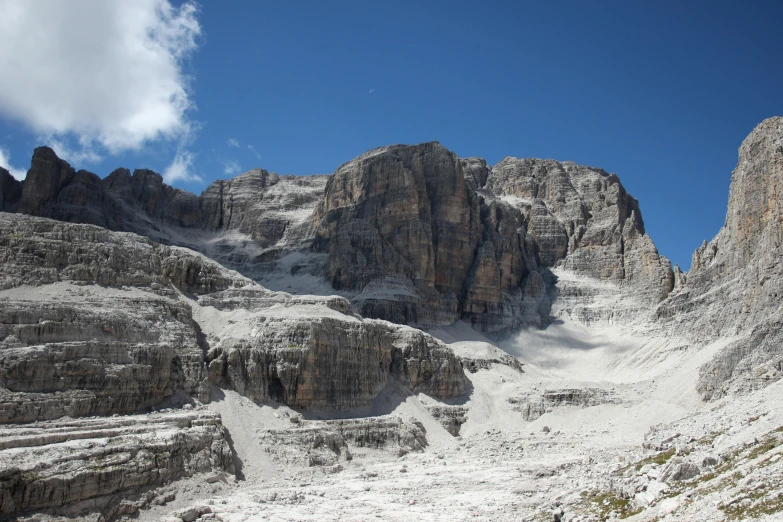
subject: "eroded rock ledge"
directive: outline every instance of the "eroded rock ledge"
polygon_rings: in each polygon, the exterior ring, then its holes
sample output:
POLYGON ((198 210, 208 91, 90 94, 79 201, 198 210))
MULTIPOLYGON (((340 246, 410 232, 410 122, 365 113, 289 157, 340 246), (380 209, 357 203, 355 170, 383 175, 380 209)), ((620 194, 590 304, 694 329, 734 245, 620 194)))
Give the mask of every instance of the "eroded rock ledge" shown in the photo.
POLYGON ((153 411, 168 403, 208 403, 212 383, 232 388, 256 401, 276 401, 299 409, 341 410, 368 405, 390 381, 443 399, 464 394, 467 382, 460 361, 447 346, 419 330, 378 320, 363 320, 353 315, 349 302, 341 297, 294 296, 281 292, 273 292, 197 253, 184 248, 165 246, 134 234, 16 214, 0 213, 0 433, 0 516, 52 509, 62 513, 83 510, 108 514, 139 507, 137 503, 116 504, 123 498, 134 498, 171 481, 200 472, 231 471, 231 452, 218 415, 202 411, 124 417, 119 415, 153 411), (22 453, 31 459, 18 461, 22 453))

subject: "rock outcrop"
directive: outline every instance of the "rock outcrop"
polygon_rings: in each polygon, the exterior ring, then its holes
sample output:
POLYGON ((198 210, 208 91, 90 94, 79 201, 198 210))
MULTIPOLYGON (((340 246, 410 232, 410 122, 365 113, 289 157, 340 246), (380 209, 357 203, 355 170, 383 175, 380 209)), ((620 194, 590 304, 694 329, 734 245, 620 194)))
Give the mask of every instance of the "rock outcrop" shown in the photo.
MULTIPOLYGON (((416 392, 420 391, 442 398, 457 397, 465 392, 467 382, 459 359, 444 344, 419 330, 376 320, 363 320, 339 314, 319 306, 291 308, 276 307, 256 311, 244 321, 237 318, 230 329, 205 329, 211 348, 207 356, 211 383, 230 387, 257 401, 273 400, 298 408, 317 410, 329 409, 346 410, 367 405, 393 380, 416 392)), ((197 317, 215 314, 215 319, 200 321, 205 325, 216 322, 231 321, 235 314, 234 310, 221 313, 213 309, 197 313, 197 317)))
POLYGON ((675 285, 670 263, 659 254, 645 233, 637 201, 627 194, 615 176, 596 169, 552 161, 506 159, 491 169, 479 158, 460 159, 436 142, 413 146, 394 146, 373 150, 340 167, 328 181, 324 198, 316 212, 315 251, 328 253, 327 276, 334 288, 359 293, 352 299, 362 315, 385 318, 402 323, 438 325, 462 319, 482 331, 499 335, 521 325, 541 325, 548 320, 550 299, 547 267, 561 266, 581 274, 629 286, 653 304, 665 298, 675 285))
POLYGON ((0 424, 0 518, 7 520, 20 515, 52 513, 62 516, 77 517, 91 513, 104 513, 106 519, 114 519, 113 514, 132 514, 138 510, 136 503, 121 500, 136 498, 163 484, 199 473, 233 471, 232 454, 218 414, 205 410, 151 413, 151 415, 52 421, 21 425, 0 424))
POLYGON ((254 400, 276 400, 296 407, 345 409, 368 404, 392 377, 408 387, 446 398, 463 394, 466 382, 460 362, 445 345, 421 331, 380 321, 353 318, 348 303, 342 298, 297 297, 269 291, 188 249, 161 245, 136 235, 18 215, 0 213, 0 287, 5 295, 0 311, 0 378, 3 422, 24 422, 61 417, 134 412, 153 405, 179 390, 206 402, 208 395, 208 374, 213 383, 228 384, 254 400), (33 292, 21 285, 38 286, 33 292))
POLYGON ((417 298, 414 303, 391 300, 382 295, 362 299, 360 313, 372 317, 393 314, 392 320, 402 323, 441 324, 450 323, 457 317, 464 286, 472 267, 481 238, 479 205, 474 193, 468 191, 459 158, 436 142, 412 147, 396 146, 373 150, 340 167, 328 181, 323 202, 319 205, 315 218, 318 225, 315 248, 329 254, 327 276, 334 289, 360 292, 368 286, 371 291, 376 289, 371 283, 393 276, 404 280, 417 298))
POLYGON ((754 389, 778 379, 783 373, 783 359, 780 304, 783 297, 783 197, 783 117, 767 119, 757 126, 741 145, 737 166, 732 175, 726 221, 716 237, 696 250, 693 256, 692 267, 681 290, 660 305, 656 311, 659 321, 698 341, 708 341, 722 337, 738 337, 701 370, 698 387, 705 398, 717 398, 732 390, 754 389))
POLYGON ((506 158, 491 169, 483 189, 520 209, 524 215, 541 264, 551 267, 559 267, 600 280, 614 281, 633 288, 635 292, 643 294, 654 303, 663 300, 673 290, 674 278, 670 262, 658 253, 651 239, 646 235, 638 201, 627 193, 617 176, 596 168, 581 166, 571 162, 548 160, 506 158))
POLYGON ((15 181, 4 169, 0 169, 0 210, 56 219, 62 221, 97 225, 111 230, 135 232, 160 242, 204 249, 204 239, 210 239, 210 255, 229 259, 235 247, 240 250, 241 261, 264 260, 270 256, 266 251, 280 241, 295 244, 308 234, 306 218, 323 192, 326 176, 282 176, 256 168, 229 181, 216 180, 200 196, 166 185, 159 174, 147 169, 137 169, 132 173, 126 168, 117 169, 104 179, 84 170, 77 171, 47 147, 38 147, 34 152, 30 169, 24 182, 15 181), (245 251, 238 245, 213 236, 237 231, 254 244, 249 251, 245 251), (196 234, 171 234, 171 230, 192 231, 196 234))
MULTIPOLYGON (((294 296, 269 290, 197 253, 184 248, 163 245, 135 234, 17 214, 0 213, 0 427, 9 435, 0 437, 0 516, 52 508, 112 512, 117 501, 197 472, 229 470, 231 461, 218 416, 188 415, 160 420, 158 416, 116 417, 165 407, 209 401, 211 384, 231 387, 255 401, 275 401, 301 409, 338 411, 368 405, 389 382, 448 399, 465 393, 467 381, 460 361, 445 344, 418 330, 378 320, 363 320, 353 315, 349 302, 341 297, 294 296), (76 439, 99 438, 87 444, 85 452, 70 455, 76 439), (20 467, 14 458, 22 450, 34 453, 34 461, 20 467), (104 423, 93 416, 116 416, 104 423)), ((379 426, 379 432, 405 429, 379 426)))
POLYGON ((209 388, 203 360, 205 349, 198 326, 192 319, 190 307, 178 298, 179 293, 190 294, 206 293, 250 282, 198 254, 180 248, 164 246, 135 235, 111 232, 95 226, 78 225, 0 212, 0 422, 25 422, 69 416, 107 415, 132 412, 155 405, 179 390, 205 401, 209 388))
POLYGON ((556 408, 571 406, 583 408, 605 404, 616 404, 620 402, 619 398, 609 391, 598 388, 575 388, 571 389, 564 389, 546 390, 541 393, 531 393, 525 396, 508 398, 509 403, 513 405, 512 409, 521 413, 525 421, 532 421, 547 413, 551 412, 556 408))
POLYGON ((424 427, 420 422, 413 419, 404 420, 395 415, 355 419, 320 421, 299 420, 289 428, 263 430, 258 436, 259 444, 275 457, 280 458, 281 448, 285 453, 286 462, 294 461, 307 466, 334 466, 353 459, 352 451, 371 450, 391 451, 396 456, 401 456, 411 452, 424 450, 428 444, 424 427))

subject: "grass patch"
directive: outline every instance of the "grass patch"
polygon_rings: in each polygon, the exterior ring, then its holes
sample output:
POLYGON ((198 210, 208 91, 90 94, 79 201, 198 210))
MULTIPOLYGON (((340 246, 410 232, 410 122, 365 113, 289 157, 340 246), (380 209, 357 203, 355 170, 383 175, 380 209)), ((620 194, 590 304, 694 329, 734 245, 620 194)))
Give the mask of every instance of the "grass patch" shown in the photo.
POLYGON ((765 492, 758 490, 750 492, 745 498, 726 506, 719 506, 719 509, 725 513, 726 517, 730 520, 746 520, 750 518, 756 518, 765 515, 769 515, 779 513, 783 511, 783 492, 774 497, 769 497, 765 498, 765 492))
POLYGON ((613 493, 602 491, 590 491, 581 493, 583 499, 589 506, 591 510, 603 520, 607 518, 610 513, 615 512, 620 519, 624 519, 634 515, 642 511, 642 508, 635 505, 631 500, 620 497, 613 493))
POLYGON ((750 451, 748 455, 748 459, 752 460, 772 450, 777 447, 780 443, 776 437, 772 436, 762 441, 750 451))
POLYGON ((668 450, 646 458, 640 461, 635 464, 635 468, 638 472, 644 466, 648 464, 656 464, 660 466, 666 463, 674 456, 676 452, 676 448, 672 448, 668 450))

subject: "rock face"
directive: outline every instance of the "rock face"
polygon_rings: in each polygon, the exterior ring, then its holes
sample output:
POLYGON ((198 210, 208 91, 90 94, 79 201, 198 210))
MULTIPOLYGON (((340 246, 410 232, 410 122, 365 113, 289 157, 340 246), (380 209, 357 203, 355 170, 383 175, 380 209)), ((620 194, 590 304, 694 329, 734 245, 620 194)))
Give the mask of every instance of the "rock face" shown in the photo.
POLYGON ((447 399, 465 393, 467 381, 460 361, 446 345, 419 330, 378 320, 363 320, 353 316, 349 302, 341 297, 294 296, 269 290, 191 250, 159 244, 135 234, 17 214, 0 213, 0 426, 9 436, 0 436, 0 497, 3 516, 64 506, 113 513, 118 500, 197 472, 231 469, 231 457, 218 417, 191 416, 160 420, 157 416, 119 417, 105 423, 92 417, 150 411, 174 402, 208 402, 212 384, 231 387, 255 401, 276 401, 297 408, 316 410, 344 410, 368 405, 392 380, 408 389, 447 399), (75 440, 98 438, 85 446, 89 451, 72 454, 75 440), (35 459, 21 468, 15 459, 21 451, 33 453, 35 459))
POLYGON ((104 419, 97 418, 15 425, 0 425, 0 517, 6 519, 28 513, 45 513, 51 509, 59 515, 77 516, 97 511, 105 513, 107 519, 113 519, 112 514, 133 514, 132 504, 117 504, 118 497, 131 497, 165 483, 197 473, 233 470, 231 451, 225 438, 220 418, 217 414, 204 410, 104 419))
POLYGON ((415 146, 394 146, 373 150, 340 167, 329 180, 323 202, 316 211, 317 229, 314 250, 328 253, 327 276, 335 289, 359 292, 353 300, 362 315, 387 318, 400 323, 439 325, 463 319, 485 333, 504 333, 523 324, 540 325, 548 320, 549 305, 547 267, 563 266, 578 273, 630 286, 656 304, 673 289, 674 278, 669 261, 659 255, 644 229, 637 201, 629 196, 614 175, 569 163, 508 158, 491 169, 479 158, 460 159, 436 142, 415 146))
POLYGON ((730 344, 710 363, 702 369, 698 387, 705 398, 718 398, 731 389, 739 390, 756 388, 780 378, 783 359, 780 304, 783 293, 783 265, 780 261, 783 241, 783 147, 783 118, 771 118, 759 124, 740 146, 737 166, 732 176, 725 224, 716 237, 696 250, 693 256, 692 266, 682 290, 661 304, 656 311, 659 320, 700 341, 716 339, 721 336, 739 336, 738 340, 730 344))
MULTIPOLYGON (((466 282, 471 272, 481 239, 479 202, 474 192, 467 189, 459 158, 436 142, 414 147, 396 146, 371 151, 340 167, 329 180, 323 200, 316 213, 318 228, 314 249, 328 253, 327 276, 334 288, 366 293, 360 301, 360 314, 371 317, 389 317, 398 323, 445 324, 457 319, 466 282), (401 293, 408 291, 413 299, 398 300, 382 293, 391 277, 401 293)), ((490 291, 499 289, 497 280, 492 280, 490 291)), ((477 276, 491 279, 495 273, 477 276)))
POLYGON ((413 419, 405 420, 397 416, 383 416, 359 419, 320 421, 300 421, 289 428, 264 430, 258 436, 258 443, 271 453, 279 452, 282 447, 287 449, 287 457, 291 457, 307 466, 335 466, 341 461, 349 461, 353 458, 351 450, 356 451, 362 449, 393 451, 395 455, 399 456, 416 451, 421 451, 427 447, 426 431, 421 423, 413 419))
POLYGON ((638 201, 627 193, 616 175, 597 169, 568 162, 562 163, 552 160, 506 158, 494 167, 487 178, 485 190, 512 204, 523 212, 540 261, 545 266, 560 267, 601 280, 618 281, 648 295, 656 302, 666 298, 673 288, 674 280, 670 262, 658 254, 652 241, 645 232, 638 201))
MULTIPOLYGON (((226 385, 257 401, 275 400, 297 408, 346 410, 369 404, 393 379, 414 391, 422 391, 441 398, 461 396, 465 391, 467 382, 460 362, 449 348, 430 336, 412 328, 393 325, 384 321, 362 320, 316 307, 285 310, 277 307, 265 310, 258 310, 241 326, 235 323, 231 329, 219 331, 205 329, 212 348, 207 355, 210 379, 215 384, 226 385)), ((235 311, 224 311, 219 321, 230 320, 235 311)))
POLYGON ((532 421, 560 407, 571 406, 582 408, 604 404, 615 404, 621 402, 618 398, 606 390, 595 388, 576 388, 569 389, 545 390, 542 394, 534 393, 526 396, 509 398, 509 403, 513 404, 512 409, 521 413, 525 421, 532 421))
POLYGON ((17 180, 5 169, 0 166, 0 211, 8 212, 12 212, 16 211, 22 192, 22 182, 17 180))
POLYGON ((104 179, 84 170, 76 171, 46 146, 35 149, 30 170, 24 182, 15 181, 4 169, 0 169, 0 210, 56 219, 67 222, 92 224, 113 230, 135 232, 160 242, 193 246, 201 239, 216 239, 211 246, 215 257, 230 257, 231 251, 238 245, 222 242, 214 235, 235 231, 247 236, 253 244, 252 252, 242 252, 241 257, 252 259, 271 255, 264 252, 281 241, 296 244, 308 231, 305 219, 322 193, 326 181, 325 176, 282 176, 259 169, 249 171, 229 181, 219 180, 210 185, 200 196, 166 185, 160 175, 150 170, 138 169, 132 173, 127 169, 117 169, 104 179), (194 232, 196 236, 171 237, 170 228, 194 232))
POLYGON ((3 295, 0 311, 0 422, 25 422, 69 416, 105 415, 134 412, 158 403, 178 390, 204 400, 209 389, 203 359, 205 350, 197 323, 192 320, 190 307, 176 298, 177 292, 199 294, 243 284, 248 281, 195 253, 179 248, 162 246, 139 236, 112 232, 93 226, 75 225, 12 214, 0 214, 0 289, 3 295))
POLYGON ((179 389, 205 402, 208 397, 208 376, 215 384, 228 384, 255 400, 273 399, 296 407, 344 409, 368 404, 392 377, 410 388, 446 398, 463 394, 466 382, 460 362, 444 344, 417 330, 380 321, 363 321, 350 316, 348 303, 342 298, 306 298, 271 292, 189 250, 157 244, 135 235, 11 214, 0 214, 0 289, 6 289, 0 312, 0 381, 2 387, 2 422, 20 422, 61 417, 132 412, 156 404, 179 389), (19 285, 46 286, 33 293, 19 285), (194 306, 198 311, 195 321, 191 311, 194 306))
POLYGON ((675 285, 670 263, 659 255, 644 229, 637 201, 627 194, 615 176, 596 169, 556 161, 507 158, 493 168, 480 158, 461 159, 436 142, 412 146, 400 145, 375 149, 339 167, 332 176, 280 176, 257 168, 230 181, 215 181, 199 197, 168 186, 152 171, 119 169, 103 180, 87 171, 76 171, 45 147, 36 149, 27 179, 22 183, 4 175, 2 185, 3 210, 139 233, 157 242, 191 247, 271 288, 329 294, 338 292, 350 298, 354 309, 364 316, 420 326, 446 325, 460 319, 489 334, 501 336, 522 325, 540 326, 548 322, 555 281, 547 269, 561 267, 631 288, 648 306, 662 300, 675 285))

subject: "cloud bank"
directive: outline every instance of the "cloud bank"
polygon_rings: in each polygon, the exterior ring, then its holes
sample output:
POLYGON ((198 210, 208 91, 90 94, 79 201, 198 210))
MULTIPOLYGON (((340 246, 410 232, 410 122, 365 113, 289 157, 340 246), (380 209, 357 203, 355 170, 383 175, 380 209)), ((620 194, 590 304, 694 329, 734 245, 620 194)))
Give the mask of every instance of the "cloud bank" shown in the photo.
POLYGON ((48 142, 78 143, 75 153, 87 160, 98 158, 98 151, 112 154, 140 148, 147 142, 163 139, 185 144, 195 129, 187 114, 194 108, 190 91, 190 78, 182 71, 185 60, 195 51, 201 30, 195 4, 189 1, 176 8, 167 0, 80 0, 60 1, 38 0, 0 0, 0 33, 6 43, 0 46, 0 114, 23 123, 48 142))

